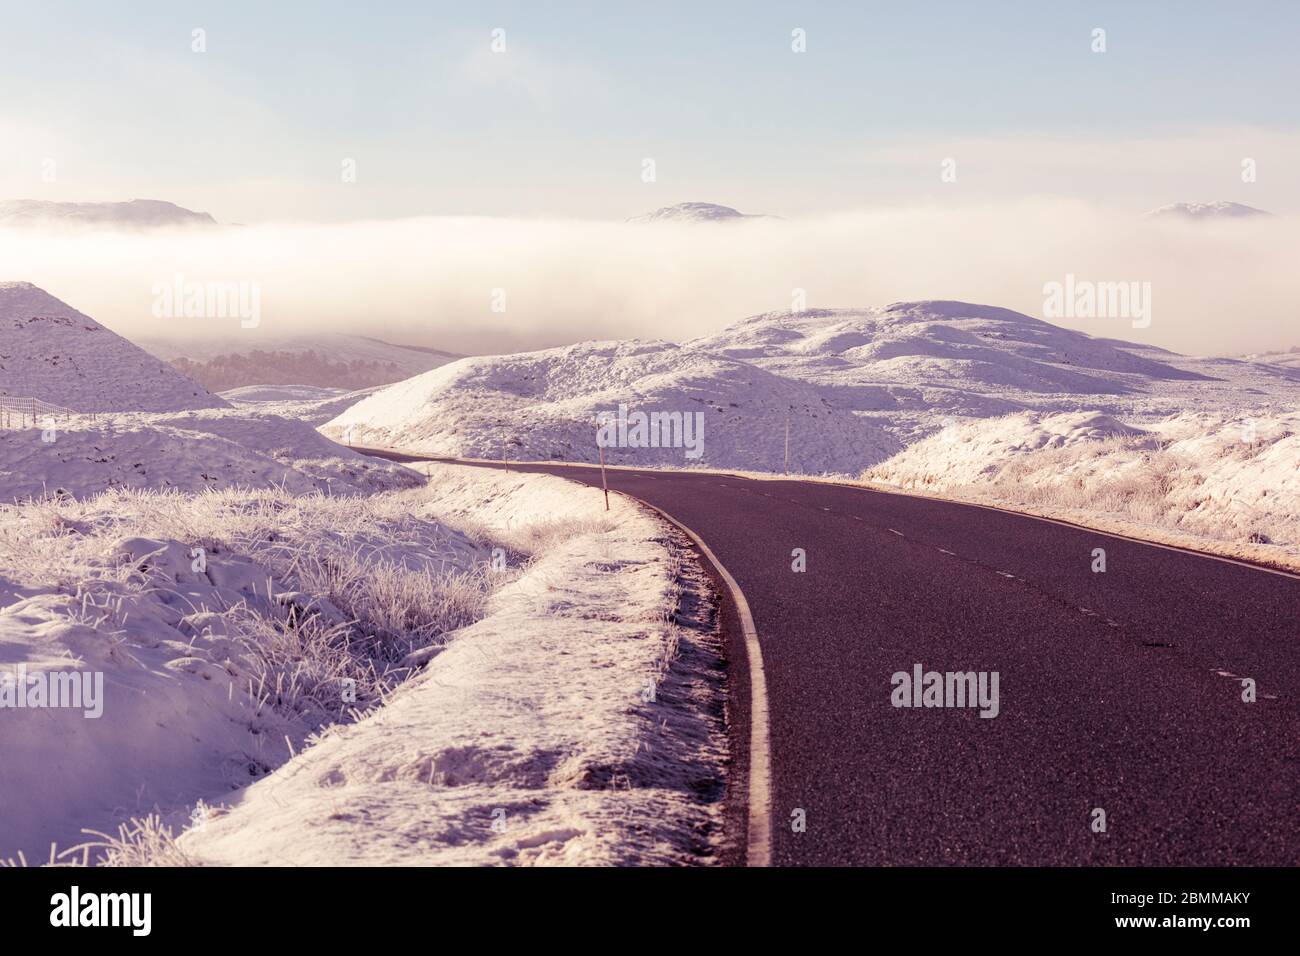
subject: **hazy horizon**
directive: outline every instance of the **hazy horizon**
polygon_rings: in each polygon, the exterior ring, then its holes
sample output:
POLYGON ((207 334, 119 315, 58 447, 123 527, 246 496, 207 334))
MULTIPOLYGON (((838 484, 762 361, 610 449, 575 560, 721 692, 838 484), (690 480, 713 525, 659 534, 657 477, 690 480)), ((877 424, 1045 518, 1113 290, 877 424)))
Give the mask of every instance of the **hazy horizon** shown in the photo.
POLYGON ((0 229, 1 280, 28 280, 129 338, 177 340, 231 336, 251 341, 341 331, 468 354, 529 350, 589 339, 650 338, 685 341, 758 313, 796 308, 869 308, 897 301, 952 299, 1009 308, 1099 337, 1120 339, 1191 354, 1231 356, 1300 345, 1294 330, 1292 265, 1300 256, 1300 234, 1287 216, 1215 222, 1151 221, 1074 200, 1035 199, 981 204, 928 203, 815 217, 708 224, 634 224, 592 221, 451 217, 326 224, 295 223, 194 230, 40 232, 0 229), (1116 318, 1069 319, 1045 315, 1044 286, 1070 276, 1097 282, 1150 282, 1152 311, 1149 328, 1116 318), (156 318, 152 310, 155 288, 179 276, 186 282, 241 282, 258 287, 261 321, 251 329, 230 318, 156 318))

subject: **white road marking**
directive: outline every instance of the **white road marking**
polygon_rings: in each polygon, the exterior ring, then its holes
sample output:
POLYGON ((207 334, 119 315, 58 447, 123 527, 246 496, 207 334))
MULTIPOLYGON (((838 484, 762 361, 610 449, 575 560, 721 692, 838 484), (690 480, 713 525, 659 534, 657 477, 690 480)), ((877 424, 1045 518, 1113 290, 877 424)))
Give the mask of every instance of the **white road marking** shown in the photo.
POLYGON ((956 556, 954 552, 948 550, 943 548, 937 548, 937 550, 941 552, 952 556, 956 556))
POLYGON ((901 537, 906 537, 902 533, 894 529, 890 528, 888 530, 892 533, 901 537))
POLYGON ((738 584, 698 534, 678 520, 655 506, 628 495, 655 512, 687 535, 714 566, 731 594, 738 611, 745 640, 751 687, 747 846, 746 861, 747 866, 765 867, 771 865, 771 768, 769 710, 761 647, 748 603, 738 584))

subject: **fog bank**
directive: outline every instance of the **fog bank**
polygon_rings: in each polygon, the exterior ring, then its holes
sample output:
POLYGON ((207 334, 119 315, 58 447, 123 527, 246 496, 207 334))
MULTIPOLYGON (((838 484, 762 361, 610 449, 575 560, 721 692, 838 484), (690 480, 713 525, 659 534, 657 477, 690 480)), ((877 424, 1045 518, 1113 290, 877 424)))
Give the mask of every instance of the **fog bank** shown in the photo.
POLYGON ((791 308, 802 294, 807 307, 862 307, 913 299, 957 299, 999 305, 1044 318, 1044 285, 1073 276, 1082 281, 1151 283, 1151 323, 1142 329, 1121 318, 1051 319, 1082 331, 1198 354, 1231 354, 1300 344, 1293 275, 1300 253, 1300 235, 1291 220, 1279 217, 1212 223, 1147 221, 1074 200, 1044 200, 957 206, 937 202, 813 218, 710 224, 633 224, 589 221, 429 218, 324 225, 291 223, 168 232, 0 233, 1 280, 29 280, 130 338, 238 337, 244 342, 338 330, 472 354, 530 349, 592 338, 692 338, 756 313, 791 308), (239 283, 257 289, 261 315, 255 326, 228 316, 185 316, 178 307, 158 312, 159 289, 179 279, 187 283, 239 283))

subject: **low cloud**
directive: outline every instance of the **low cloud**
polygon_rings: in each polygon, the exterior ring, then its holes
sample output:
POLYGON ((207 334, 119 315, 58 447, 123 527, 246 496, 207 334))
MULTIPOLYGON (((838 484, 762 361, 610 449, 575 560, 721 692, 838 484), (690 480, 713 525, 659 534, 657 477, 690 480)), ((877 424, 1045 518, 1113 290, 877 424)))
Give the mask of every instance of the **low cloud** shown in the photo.
POLYGON ((308 336, 328 331, 351 332, 470 353, 540 348, 590 338, 660 338, 683 341, 759 312, 790 309, 803 293, 808 308, 870 306, 911 299, 959 299, 1002 306, 1044 317, 1044 285, 1072 276, 1086 281, 1151 283, 1150 325, 1142 329, 1116 318, 1055 320, 1098 336, 1123 338, 1196 354, 1227 354, 1300 344, 1295 318, 1294 263, 1300 260, 1300 233, 1287 217, 1216 223, 1140 221, 1134 210, 1113 211, 1075 200, 1040 200, 955 206, 936 202, 815 218, 719 224, 647 225, 587 221, 429 218, 337 224, 273 224, 183 232, 54 234, 0 230, 1 280, 29 280, 130 338, 159 338, 308 336), (256 283, 262 318, 254 329, 228 317, 156 316, 153 290, 179 276, 190 282, 256 283))

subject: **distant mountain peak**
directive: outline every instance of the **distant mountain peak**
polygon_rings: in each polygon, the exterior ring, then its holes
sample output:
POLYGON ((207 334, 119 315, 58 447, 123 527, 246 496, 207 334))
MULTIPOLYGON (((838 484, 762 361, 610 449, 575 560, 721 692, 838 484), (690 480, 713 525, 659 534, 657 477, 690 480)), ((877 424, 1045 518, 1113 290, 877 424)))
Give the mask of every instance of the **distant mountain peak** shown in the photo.
POLYGON ((208 213, 196 212, 164 200, 134 199, 123 202, 61 202, 44 200, 18 199, 0 201, 0 226, 34 227, 65 226, 84 227, 151 228, 173 226, 216 226, 216 220, 208 213))
POLYGON ((1219 200, 1207 203, 1197 202, 1176 202, 1149 211, 1141 218, 1152 219, 1175 218, 1200 221, 1218 219, 1232 219, 1269 216, 1274 214, 1244 204, 1219 200))
POLYGON ((664 222, 725 222, 749 219, 768 219, 776 217, 759 214, 744 214, 731 207, 712 203, 698 202, 685 202, 660 208, 652 212, 627 220, 633 223, 664 222))

